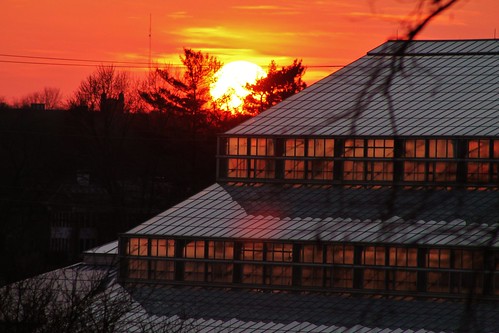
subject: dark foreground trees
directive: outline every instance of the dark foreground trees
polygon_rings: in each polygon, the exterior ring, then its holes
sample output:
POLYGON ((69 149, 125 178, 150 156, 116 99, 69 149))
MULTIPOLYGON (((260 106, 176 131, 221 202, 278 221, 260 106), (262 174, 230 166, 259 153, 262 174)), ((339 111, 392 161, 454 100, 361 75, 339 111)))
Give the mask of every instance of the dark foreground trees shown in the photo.
POLYGON ((116 270, 110 267, 85 266, 75 265, 5 286, 0 288, 0 331, 4 333, 57 333, 110 333, 131 331, 141 333, 151 332, 164 333, 180 333, 195 332, 195 327, 191 324, 185 323, 181 318, 175 317, 168 318, 153 316, 147 313, 139 303, 135 302, 133 297, 134 286, 123 287, 116 282, 116 270))

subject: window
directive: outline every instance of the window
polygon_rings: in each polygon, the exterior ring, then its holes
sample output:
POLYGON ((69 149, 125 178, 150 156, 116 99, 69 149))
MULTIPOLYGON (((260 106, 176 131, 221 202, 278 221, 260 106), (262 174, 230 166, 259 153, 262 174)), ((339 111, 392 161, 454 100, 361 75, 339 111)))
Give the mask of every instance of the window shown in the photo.
MULTIPOLYGON (((303 265, 302 268, 302 277, 301 282, 303 286, 322 287, 324 283, 324 276, 326 268, 322 266, 319 267, 315 266, 307 266, 303 265)), ((321 245, 311 244, 313 245, 303 245, 301 251, 301 261, 305 264, 322 264, 324 259, 323 252, 323 246, 321 245)))
POLYGON ((305 155, 305 139, 286 139, 285 142, 285 149, 284 156, 289 157, 304 157, 305 155))
MULTIPOLYGON (((385 289, 385 278, 386 269, 368 268, 363 269, 363 288, 368 289, 385 289)), ((384 247, 374 246, 368 246, 363 249, 362 258, 362 264, 368 266, 385 266, 386 253, 384 247)))
POLYGON ((344 245, 328 245, 327 247, 326 262, 336 264, 353 264, 354 252, 354 247, 350 245, 344 245))
POLYGON ((242 267, 242 275, 241 282, 244 284, 262 284, 264 283, 263 278, 263 265, 259 264, 243 264, 242 267))
POLYGON ((468 140, 468 157, 469 161, 467 163, 467 178, 469 183, 481 183, 496 182, 498 179, 498 163, 489 159, 499 157, 499 140, 477 139, 477 140, 468 140))
MULTIPOLYGON (((429 181, 436 182, 452 182, 456 180, 457 162, 441 161, 430 161, 428 171, 429 181)), ((447 159, 456 157, 454 140, 437 139, 435 140, 428 140, 428 157, 431 159, 447 159)))
POLYGON ((417 248, 410 248, 392 247, 389 251, 389 262, 390 266, 394 266, 398 269, 388 271, 388 288, 392 290, 409 291, 417 291, 417 273, 415 270, 405 269, 403 268, 413 267, 417 267, 417 248))
POLYGON ((363 259, 362 263, 365 265, 385 265, 386 254, 385 253, 385 249, 384 247, 374 246, 368 246, 364 248, 363 255, 363 259))
POLYGON ((146 238, 129 238, 128 243, 127 254, 134 256, 147 256, 148 254, 148 239, 146 238))
POLYGON ((332 139, 309 139, 308 142, 308 152, 307 156, 314 157, 333 157, 334 153, 334 140, 332 139))
POLYGON ((435 182, 456 182, 457 162, 448 160, 456 157, 456 146, 454 140, 442 139, 432 139, 430 140, 416 139, 405 140, 404 158, 409 159, 404 162, 404 181, 420 182, 424 181, 435 182))
POLYGON ((450 268, 451 264, 450 257, 450 249, 429 249, 427 255, 427 267, 436 269, 428 271, 427 276, 427 291, 432 292, 449 292, 450 282, 450 272, 441 270, 439 269, 441 268, 445 269, 450 268))
POLYGON ((343 162, 344 173, 343 180, 368 181, 389 181, 393 180, 393 161, 386 161, 394 158, 394 141, 391 139, 346 139, 344 145, 344 150, 343 157, 348 158, 343 162))
POLYGON ((394 158, 394 143, 393 139, 368 139, 367 142, 367 157, 374 158, 394 158))
POLYGON ((186 258, 197 258, 201 259, 206 257, 205 254, 205 241, 195 240, 196 241, 191 241, 186 244, 184 248, 184 253, 183 257, 186 258))
POLYGON ((307 156, 313 159, 307 161, 307 171, 308 169, 307 179, 320 180, 329 180, 333 179, 333 161, 328 159, 334 156, 334 139, 308 139, 308 145, 307 156))
POLYGON ((174 240, 160 239, 152 239, 150 240, 151 246, 151 256, 168 257, 174 257, 174 240))
POLYGON ((250 149, 250 155, 253 156, 274 156, 274 141, 273 139, 265 138, 251 138, 250 141, 251 142, 250 149))
POLYGON ((263 259, 263 243, 259 242, 245 242, 242 247, 241 249, 242 253, 241 259, 244 260, 255 261, 262 261, 263 259))
POLYGON ((129 259, 128 262, 128 277, 134 279, 147 279, 148 277, 148 261, 146 260, 134 259, 129 259))
POLYGON ((364 169, 365 165, 364 161, 344 161, 344 170, 343 179, 346 180, 364 180, 364 169))
POLYGON ((265 267, 266 274, 265 272, 266 277, 265 282, 267 284, 273 285, 290 286, 292 283, 292 267, 288 265, 269 265, 265 267))
POLYGON ((238 159, 230 158, 232 159, 228 159, 228 165, 227 176, 231 178, 246 178, 247 176, 247 169, 248 171, 247 163, 247 159, 238 159))
POLYGON ((284 178, 287 179, 304 179, 305 173, 305 161, 303 160, 285 160, 285 162, 284 169, 285 167, 284 178))
POLYGON ((161 260, 152 260, 150 261, 151 269, 151 279, 156 280, 174 281, 174 263, 173 261, 161 260))
POLYGON ((389 262, 390 266, 403 267, 417 267, 417 250, 418 249, 414 248, 391 247, 389 254, 389 262))
POLYGON ((328 245, 326 249, 326 262, 332 264, 332 267, 329 272, 328 277, 329 281, 330 281, 329 285, 334 288, 353 288, 353 267, 348 266, 353 265, 354 261, 354 247, 350 245, 342 245, 328 245))
POLYGON ((302 286, 317 287, 323 287, 324 285, 324 275, 326 270, 327 272, 327 269, 323 267, 303 266, 302 269, 302 275, 301 282, 302 286))
POLYGON ((274 157, 274 140, 269 138, 241 138, 236 137, 227 139, 227 156, 240 156, 227 158, 227 178, 233 178, 269 179, 275 178, 275 160, 267 157, 274 157), (264 158, 253 158, 260 156, 264 158))
POLYGON ((467 250, 455 249, 454 252, 454 260, 453 262, 454 268, 461 269, 472 269, 477 270, 484 269, 484 263, 483 252, 478 250, 467 250))
POLYGON ((364 140, 362 139, 346 139, 344 145, 344 150, 343 157, 353 157, 360 158, 364 157, 364 140))
POLYGON ((228 138, 227 143, 227 155, 247 155, 247 138, 243 138, 233 137, 232 138, 228 138))
POLYGON ((308 179, 317 180, 333 180, 333 161, 331 161, 316 159, 318 160, 311 160, 307 161, 308 179))
POLYGON ((303 245, 302 248, 301 258, 303 263, 319 263, 317 264, 323 263, 323 247, 319 245, 303 245))
POLYGON ((233 264, 225 263, 207 263, 207 278, 209 282, 222 283, 231 283, 233 274, 233 264))
MULTIPOLYGON (((301 159, 286 159, 284 163, 284 179, 305 179, 305 160, 301 159)), ((305 155, 305 139, 285 139, 285 146, 284 157, 299 157, 303 158, 305 155)))
POLYGON ((199 282, 205 281, 205 275, 206 265, 204 262, 198 261, 188 261, 184 262, 184 275, 183 277, 184 281, 201 281, 199 282))
POLYGON ((266 260, 274 262, 292 262, 293 257, 292 252, 292 244, 272 243, 267 243, 266 246, 267 253, 266 254, 266 260))
POLYGON ((232 242, 216 241, 209 241, 208 244, 208 258, 211 259, 229 260, 234 258, 234 243, 232 242))

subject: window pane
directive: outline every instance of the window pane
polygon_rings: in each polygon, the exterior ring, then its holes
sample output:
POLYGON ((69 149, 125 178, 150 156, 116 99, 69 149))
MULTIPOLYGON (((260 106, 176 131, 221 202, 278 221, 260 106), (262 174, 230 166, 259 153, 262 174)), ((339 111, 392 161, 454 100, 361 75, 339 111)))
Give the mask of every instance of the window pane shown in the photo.
POLYGON ((285 152, 284 156, 293 156, 300 157, 305 156, 305 139, 286 139, 285 142, 285 152))
POLYGON ((302 250, 302 262, 307 263, 322 263, 323 261, 323 250, 322 246, 318 245, 303 245, 302 250))
POLYGON ((309 139, 308 142, 308 155, 306 156, 315 157, 333 157, 334 153, 334 140, 332 139, 309 139))
POLYGON ((266 179, 270 179, 275 177, 275 161, 273 160, 269 160, 254 159, 250 160, 250 173, 249 177, 252 178, 266 179))
POLYGON ((329 180, 333 179, 333 161, 314 160, 307 162, 308 168, 308 172, 307 177, 308 179, 323 180, 329 180))
POLYGON ((305 161, 301 160, 286 160, 285 163, 285 169, 284 178, 287 179, 304 179, 305 173, 305 161))
POLYGON ((187 243, 184 249, 184 258, 205 258, 205 242, 203 241, 192 241, 188 243, 187 243))
POLYGON ((130 238, 128 242, 128 253, 129 255, 142 256, 147 256, 148 254, 148 239, 146 238, 130 238))
POLYGON ((451 158, 455 156, 454 151, 454 144, 452 140, 436 139, 438 140, 428 140, 429 144, 429 152, 428 157, 431 158, 451 158))
POLYGON ((208 281, 212 282, 225 283, 231 283, 233 274, 233 265, 226 263, 208 263, 207 266, 207 273, 208 281))
POLYGON ((404 162, 404 181, 425 181, 425 177, 426 163, 424 162, 411 162, 408 161, 404 162))
POLYGON ((390 139, 391 140, 379 139, 368 139, 367 142, 367 157, 380 158, 392 158, 394 155, 394 141, 390 139))
POLYGON ((244 243, 241 249, 242 253, 242 260, 263 260, 263 243, 259 242, 254 243, 252 242, 246 242, 248 243, 244 243))
POLYGON ((247 139, 245 138, 228 138, 228 155, 247 155, 247 139))
POLYGON ((246 178, 247 176, 247 160, 245 159, 234 159, 230 158, 232 159, 228 159, 228 166, 227 177, 234 178, 246 178))
POLYGON ((302 277, 301 281, 303 286, 306 286, 319 287, 323 286, 324 268, 322 267, 309 267, 305 266, 303 267, 302 268, 302 277))
POLYGON ((344 152, 343 157, 364 157, 364 140, 360 139, 346 139, 344 145, 344 152))
POLYGON ((233 259, 233 255, 234 247, 233 242, 215 241, 209 241, 208 244, 208 258, 211 259, 233 259))
POLYGON ((489 158, 490 154, 489 153, 490 151, 489 140, 470 140, 468 143, 468 157, 471 158, 489 158))
POLYGON ((250 154, 253 156, 273 156, 274 154, 274 148, 273 141, 272 139, 262 138, 251 138, 251 147, 250 154))
POLYGON ((468 182, 472 182, 481 183, 489 182, 489 178, 490 164, 489 162, 468 162, 467 165, 467 176, 468 182))
POLYGON ((425 156, 425 140, 420 139, 418 140, 406 140, 405 143, 405 152, 404 156, 410 158, 424 158, 425 156))
POLYGON ((343 179, 346 180, 360 180, 358 181, 364 180, 364 168, 365 164, 364 161, 344 161, 344 170, 343 179))

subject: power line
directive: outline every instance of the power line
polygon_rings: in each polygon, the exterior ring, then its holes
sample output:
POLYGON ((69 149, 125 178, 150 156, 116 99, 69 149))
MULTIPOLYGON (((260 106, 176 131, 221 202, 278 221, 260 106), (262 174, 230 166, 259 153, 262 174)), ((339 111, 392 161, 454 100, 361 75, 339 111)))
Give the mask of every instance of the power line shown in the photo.
POLYGON ((0 56, 5 57, 23 58, 32 59, 50 60, 65 61, 83 62, 104 63, 112 63, 123 64, 144 65, 148 65, 148 63, 146 62, 142 62, 122 61, 100 60, 85 59, 71 58, 47 57, 37 56, 32 56, 12 54, 0 54, 0 56))
MULTIPOLYGON (((16 61, 4 60, 0 60, 0 63, 24 64, 33 65, 39 65, 60 66, 82 67, 94 67, 98 65, 96 64, 85 64, 67 63, 47 62, 25 61, 16 61)), ((145 66, 121 65, 114 65, 114 67, 121 68, 129 68, 146 69, 149 67, 145 66)))
MULTIPOLYGON (((151 64, 150 62, 119 61, 105 60, 83 59, 73 58, 48 57, 13 54, 0 54, 0 57, 5 57, 27 59, 47 60, 47 62, 33 61, 9 60, 4 60, 0 59, 0 63, 24 64, 35 65, 69 66, 78 67, 94 67, 100 64, 112 64, 116 67, 121 68, 127 68, 146 69, 150 68, 151 64), (73 63, 75 62, 82 62, 80 63, 73 63), (51 62, 53 61, 59 61, 57 62, 51 62), (80 64, 85 63, 87 64, 80 64)), ((306 68, 341 68, 345 65, 307 65, 306 68)), ((179 68, 185 67, 181 64, 167 64, 168 67, 179 68)), ((266 67, 269 65, 261 66, 262 67, 266 67)))

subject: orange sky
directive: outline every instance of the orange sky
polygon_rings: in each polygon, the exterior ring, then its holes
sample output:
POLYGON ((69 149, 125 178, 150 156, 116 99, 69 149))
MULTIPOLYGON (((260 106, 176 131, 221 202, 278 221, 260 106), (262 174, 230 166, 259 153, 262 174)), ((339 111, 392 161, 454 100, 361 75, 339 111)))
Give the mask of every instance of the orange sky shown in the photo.
MULTIPOLYGON (((60 88, 65 97, 71 94, 82 80, 102 61, 128 61, 142 63, 135 66, 147 66, 149 55, 149 22, 152 15, 152 59, 160 63, 179 63, 178 56, 184 47, 208 52, 223 61, 246 60, 265 66, 273 59, 280 65, 289 65, 295 57, 303 60, 303 64, 309 66, 305 79, 310 84, 334 70, 323 66, 346 65, 388 39, 402 33, 400 21, 412 11, 416 0, 267 0, 251 1, 233 0, 175 1, 153 0, 1 0, 0 21, 0 97, 10 102, 24 95, 50 87, 60 88), (94 60, 98 62, 34 59, 23 56, 94 60), (51 62, 65 65, 22 64, 17 62, 51 62)), ((420 35, 419 39, 493 38, 499 15, 498 0, 462 0, 455 7, 441 16, 420 35)), ((145 69, 133 69, 140 78, 145 69)))

